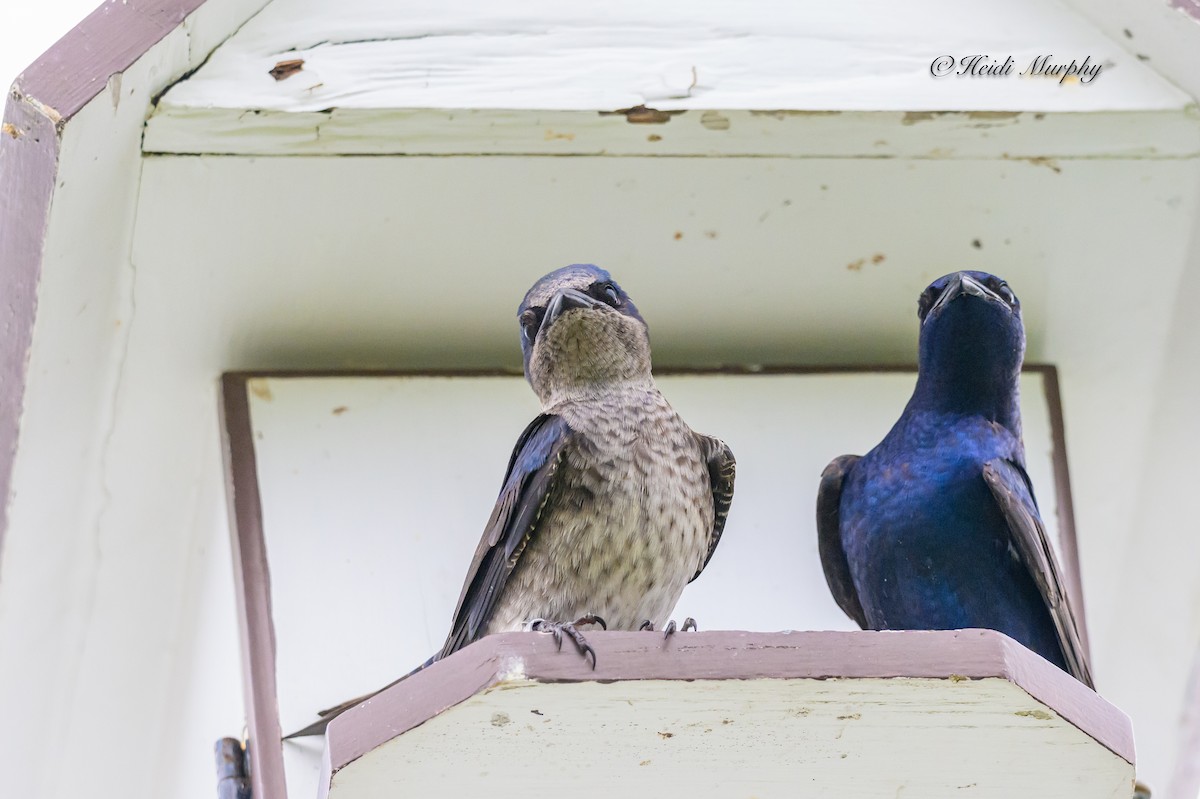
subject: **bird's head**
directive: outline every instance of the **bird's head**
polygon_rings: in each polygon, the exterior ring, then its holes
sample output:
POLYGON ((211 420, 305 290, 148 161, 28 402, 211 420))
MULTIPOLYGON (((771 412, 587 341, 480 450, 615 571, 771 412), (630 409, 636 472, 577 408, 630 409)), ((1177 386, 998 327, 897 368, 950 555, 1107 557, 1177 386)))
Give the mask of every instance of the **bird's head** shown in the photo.
POLYGON ((921 321, 920 342, 920 374, 938 384, 942 392, 956 392, 964 397, 983 397, 1012 388, 1019 374, 1025 349, 1025 337, 1019 301, 1007 283, 999 277, 980 271, 960 271, 938 278, 925 289, 919 300, 918 315, 921 321))
POLYGON ((618 384, 648 382, 652 379, 648 329, 632 300, 606 271, 595 266, 581 264, 564 267, 542 277, 528 292, 517 310, 526 377, 545 407, 562 398, 594 395, 618 384))

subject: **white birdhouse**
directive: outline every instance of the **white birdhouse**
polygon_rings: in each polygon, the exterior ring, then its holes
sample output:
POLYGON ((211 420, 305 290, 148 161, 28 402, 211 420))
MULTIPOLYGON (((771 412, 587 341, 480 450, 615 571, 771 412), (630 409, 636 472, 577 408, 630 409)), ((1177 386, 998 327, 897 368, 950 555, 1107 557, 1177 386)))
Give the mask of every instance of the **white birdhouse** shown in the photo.
POLYGON ((445 769, 452 724, 471 731, 481 763, 524 750, 535 782, 543 748, 604 739, 620 757, 612 778, 631 792, 671 792, 672 759, 714 769, 702 795, 804 793, 796 768, 812 769, 824 795, 933 795, 974 784, 980 795, 1126 796, 1134 774, 1166 799, 1195 799, 1200 786, 1200 689, 1200 534, 1190 500, 1200 474, 1200 316, 1193 307, 1200 285, 1200 14, 1189 1, 748 3, 344 0, 111 0, 15 79, 0 136, 0 701, 9 719, 0 734, 13 796, 210 797, 212 740, 248 729, 259 797, 367 796, 398 780, 420 796, 487 778, 445 769), (454 697, 449 709, 400 707, 403 683, 305 743, 277 739, 320 708, 395 680, 437 649, 515 437, 538 408, 521 378, 515 307, 541 274, 575 261, 600 264, 620 280, 646 317, 663 390, 693 428, 728 439, 738 456, 738 492, 721 548, 677 608, 703 625, 661 647, 597 634, 614 671, 592 681, 575 660, 560 683, 543 638, 505 638, 458 653, 489 676, 468 691, 439 663, 418 684, 454 697), (867 450, 897 417, 913 381, 919 292, 935 277, 962 268, 1002 274, 1020 294, 1029 343, 1022 385, 1031 476, 1086 627, 1098 696, 996 634, 853 634, 821 580, 812 515, 820 469, 836 455, 867 450), (929 781, 933 761, 895 753, 915 724, 931 745, 957 741, 940 783, 929 781), (794 752, 793 770, 776 763, 751 785, 729 762, 794 752), (1023 774, 985 749, 1036 753, 1043 770, 1023 774), (878 668, 833 674, 855 640, 878 668), (775 645, 801 659, 766 673, 756 658, 775 645), (710 679, 695 675, 687 646, 723 661, 710 679), (490 667, 498 652, 531 664, 522 677, 490 667), (705 741, 702 725, 740 707, 745 714, 705 741), (629 734, 615 738, 580 723, 585 712, 629 734), (935 719, 898 709, 917 700, 946 711, 935 719), (957 710, 976 715, 960 740, 948 718, 957 710), (1060 763, 1075 787, 1046 782, 1060 763), (648 700, 646 716, 611 704, 648 700))

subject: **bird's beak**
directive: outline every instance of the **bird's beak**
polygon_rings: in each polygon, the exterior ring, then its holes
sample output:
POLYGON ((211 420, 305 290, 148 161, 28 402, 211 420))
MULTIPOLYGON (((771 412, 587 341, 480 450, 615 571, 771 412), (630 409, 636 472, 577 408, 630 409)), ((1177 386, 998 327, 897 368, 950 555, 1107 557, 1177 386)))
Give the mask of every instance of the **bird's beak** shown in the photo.
POLYGON ((577 308, 590 309, 603 305, 602 302, 584 293, 574 289, 565 289, 560 291, 552 298, 542 322, 541 329, 546 330, 566 311, 577 308))
POLYGON ((958 274, 946 288, 930 310, 925 319, 933 317, 937 311, 959 297, 964 296, 974 296, 989 301, 996 302, 1007 309, 1009 307, 1002 297, 968 275, 958 274))

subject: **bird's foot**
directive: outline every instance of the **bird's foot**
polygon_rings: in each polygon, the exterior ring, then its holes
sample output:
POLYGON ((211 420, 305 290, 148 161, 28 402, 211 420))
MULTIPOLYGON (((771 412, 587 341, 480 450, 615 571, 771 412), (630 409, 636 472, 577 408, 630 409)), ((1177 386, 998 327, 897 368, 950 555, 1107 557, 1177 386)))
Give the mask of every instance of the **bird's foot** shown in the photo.
POLYGON ((553 636, 558 649, 561 650, 564 634, 570 637, 580 654, 587 658, 590 654, 593 671, 596 666, 596 653, 582 633, 578 631, 577 626, 588 624, 597 624, 603 629, 607 629, 605 621, 600 617, 594 614, 587 614, 572 622, 551 622, 544 619, 536 619, 530 622, 529 629, 536 632, 550 632, 553 636))
MULTIPOLYGON (((690 630, 693 631, 698 631, 698 627, 693 617, 686 617, 681 627, 677 627, 676 623, 673 619, 669 621, 664 631, 664 637, 668 637, 678 631, 686 632, 690 630)), ((647 619, 639 626, 639 631, 655 631, 655 625, 651 620, 647 619)))

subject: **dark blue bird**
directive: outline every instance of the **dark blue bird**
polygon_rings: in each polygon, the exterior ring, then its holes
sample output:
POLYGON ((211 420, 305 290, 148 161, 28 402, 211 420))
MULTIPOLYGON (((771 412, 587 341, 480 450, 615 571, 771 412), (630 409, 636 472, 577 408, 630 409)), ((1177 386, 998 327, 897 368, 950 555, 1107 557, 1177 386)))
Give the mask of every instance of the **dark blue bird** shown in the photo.
POLYGON ((1065 588, 1026 473, 1017 385, 1026 343, 1019 302, 1004 280, 983 272, 959 272, 936 279, 921 296, 917 313, 921 321, 918 380, 911 399, 891 431, 864 457, 845 455, 833 461, 823 473, 817 503, 819 547, 827 583, 841 608, 863 628, 881 630, 987 628, 1004 632, 1091 687, 1091 674, 1065 588))

